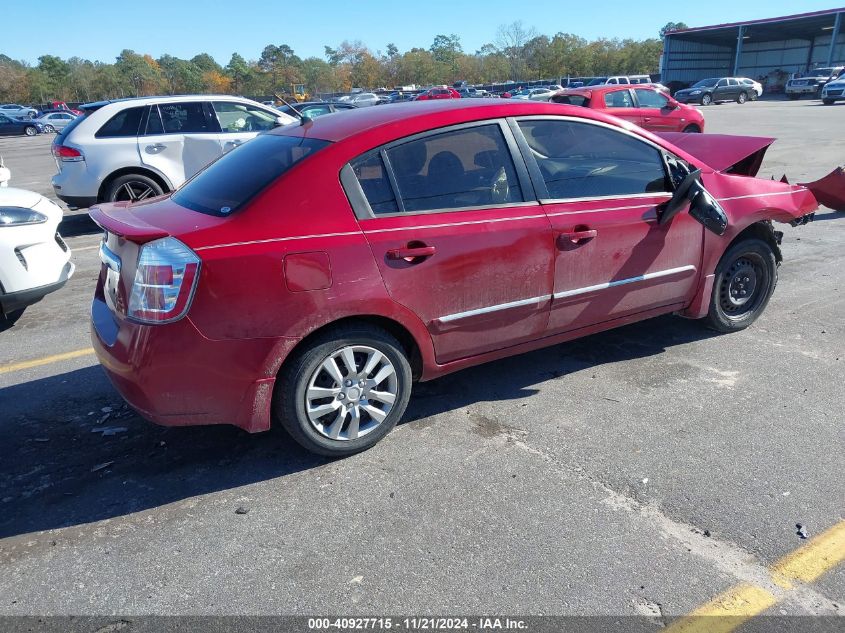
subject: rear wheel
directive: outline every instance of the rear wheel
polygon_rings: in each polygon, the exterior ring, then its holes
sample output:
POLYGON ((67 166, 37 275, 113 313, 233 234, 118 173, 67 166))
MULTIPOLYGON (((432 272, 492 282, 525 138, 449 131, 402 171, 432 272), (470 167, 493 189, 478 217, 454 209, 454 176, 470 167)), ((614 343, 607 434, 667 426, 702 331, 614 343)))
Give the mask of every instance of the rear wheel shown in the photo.
POLYGON ((722 332, 735 332, 746 328, 758 318, 767 305, 777 283, 777 261, 774 251, 768 243, 758 239, 747 239, 739 242, 728 249, 717 266, 708 315, 705 319, 706 324, 713 329, 722 332))
POLYGON ((742 92, 738 95, 737 99, 737 103, 742 104, 746 102, 748 97, 746 92, 742 92))
POLYGON ((124 201, 136 202, 160 195, 164 193, 160 185, 148 176, 137 174, 127 174, 114 179, 109 186, 106 193, 105 200, 109 202, 124 201))
POLYGON ((34 136, 38 133, 37 129, 33 126, 26 126, 24 132, 27 136, 34 136))
POLYGON ((709 105, 713 102, 712 97, 710 94, 704 94, 701 98, 700 103, 701 101, 701 105, 705 105, 703 106, 709 105))
POLYGON ((273 405, 273 421, 281 425, 300 444, 311 452, 332 457, 343 457, 369 449, 387 434, 404 414, 411 393, 411 369, 406 353, 399 342, 385 330, 366 324, 359 324, 331 330, 311 342, 285 365, 277 381, 273 405))
POLYGON ((691 124, 687 126, 681 131, 684 133, 699 133, 702 131, 701 130, 697 125, 691 124))

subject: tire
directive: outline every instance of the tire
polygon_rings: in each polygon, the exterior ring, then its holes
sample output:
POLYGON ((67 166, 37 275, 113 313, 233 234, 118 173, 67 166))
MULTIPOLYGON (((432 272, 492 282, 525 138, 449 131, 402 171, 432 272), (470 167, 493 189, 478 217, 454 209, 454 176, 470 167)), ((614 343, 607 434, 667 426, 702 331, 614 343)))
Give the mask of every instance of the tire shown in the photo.
POLYGON ((29 125, 31 126, 26 126, 24 130, 25 135, 32 137, 37 135, 38 131, 36 127, 29 125))
POLYGON ((700 100, 701 105, 705 106, 710 105, 713 101, 712 96, 709 94, 703 94, 700 100))
POLYGON ((687 126, 681 131, 684 133, 701 133, 701 129, 696 125, 695 124, 691 124, 687 126))
POLYGON ((823 99, 822 102, 825 105, 833 105, 835 102, 835 100, 833 99, 823 99))
POLYGON ((743 330, 753 323, 764 310, 768 303, 777 283, 777 260, 772 247, 765 241, 754 238, 741 240, 729 248, 722 257, 716 269, 714 284, 708 314, 704 320, 707 326, 717 331, 727 333, 743 330))
POLYGON ((743 91, 742 93, 741 91, 737 97, 737 103, 742 104, 744 104, 748 99, 747 93, 743 91))
POLYGON ((47 133, 54 133, 56 132, 55 128, 52 125, 48 124, 44 126, 44 132, 47 133))
POLYGON ((311 452, 330 457, 344 457, 369 449, 390 432, 405 412, 410 397, 412 376, 410 364, 402 345, 386 331, 368 324, 356 324, 333 329, 317 337, 285 364, 277 381, 273 401, 273 423, 281 425, 296 442, 311 452), (351 372, 345 361, 350 351, 357 371, 351 372), (334 360, 335 372, 325 370, 329 360, 334 360), (367 362, 377 363, 367 372, 367 362), (371 382, 383 375, 379 383, 371 382), (331 377, 333 372, 341 380, 331 377), (354 423, 357 416, 357 430, 354 423))
POLYGON ((116 178, 111 182, 106 191, 105 201, 109 202, 124 201, 130 201, 134 202, 154 197, 164 193, 161 186, 155 181, 147 176, 139 174, 127 174, 116 178))

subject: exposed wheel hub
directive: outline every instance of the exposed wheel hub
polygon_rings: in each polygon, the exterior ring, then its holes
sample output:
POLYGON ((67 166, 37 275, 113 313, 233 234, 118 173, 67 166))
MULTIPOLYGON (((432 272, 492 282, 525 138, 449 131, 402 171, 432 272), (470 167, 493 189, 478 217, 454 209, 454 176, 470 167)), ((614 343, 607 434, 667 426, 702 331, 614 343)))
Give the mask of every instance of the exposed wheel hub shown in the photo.
POLYGON ((745 311, 756 297, 756 292, 759 286, 758 268, 748 258, 742 257, 735 261, 724 275, 720 290, 721 305, 726 313, 733 314, 745 311))

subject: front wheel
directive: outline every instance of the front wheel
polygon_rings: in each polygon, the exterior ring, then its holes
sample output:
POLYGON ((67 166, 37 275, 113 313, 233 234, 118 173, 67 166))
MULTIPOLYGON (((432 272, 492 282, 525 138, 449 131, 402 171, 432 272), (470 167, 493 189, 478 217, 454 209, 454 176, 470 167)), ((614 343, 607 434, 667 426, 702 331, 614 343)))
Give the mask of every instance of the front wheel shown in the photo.
POLYGON ((28 136, 35 136, 37 133, 37 129, 33 126, 27 126, 24 131, 24 133, 28 136))
POLYGON ((712 96, 708 94, 706 94, 702 96, 700 101, 702 106, 710 105, 712 102, 712 96))
POLYGON ((823 99, 822 102, 825 105, 833 105, 835 101, 834 99, 823 99))
POLYGON ((706 324, 713 329, 725 333, 739 331, 751 325, 760 315, 767 305, 777 283, 777 261, 774 251, 768 243, 758 239, 747 239, 734 244, 722 257, 717 267, 708 315, 705 319, 706 324))
POLYGON ((56 131, 54 127, 52 125, 48 124, 49 125, 45 125, 44 130, 47 133, 55 133, 56 131))
POLYGON ((314 340, 285 365, 277 382, 273 402, 273 421, 282 425, 296 441, 311 452, 332 457, 348 456, 371 448, 391 430, 403 415, 410 397, 412 375, 407 355, 400 343, 385 330, 366 324, 359 324, 332 330, 314 340))
POLYGON ((747 100, 747 94, 746 92, 742 92, 738 95, 737 99, 737 103, 742 104, 744 104, 747 100))
POLYGON ((681 131, 684 133, 699 133, 702 131, 701 130, 697 125, 691 124, 687 126, 681 131))

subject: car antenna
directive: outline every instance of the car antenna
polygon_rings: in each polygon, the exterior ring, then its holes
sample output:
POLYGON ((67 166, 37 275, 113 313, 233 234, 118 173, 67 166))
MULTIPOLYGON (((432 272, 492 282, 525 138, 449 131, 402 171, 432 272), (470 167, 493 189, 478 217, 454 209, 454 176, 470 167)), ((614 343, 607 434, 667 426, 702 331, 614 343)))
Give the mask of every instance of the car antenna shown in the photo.
POLYGON ((280 101, 285 105, 289 107, 296 117, 297 116, 300 120, 300 125, 304 126, 314 121, 306 115, 305 115, 300 112, 292 105, 277 93, 274 93, 274 95, 278 101, 280 101))

